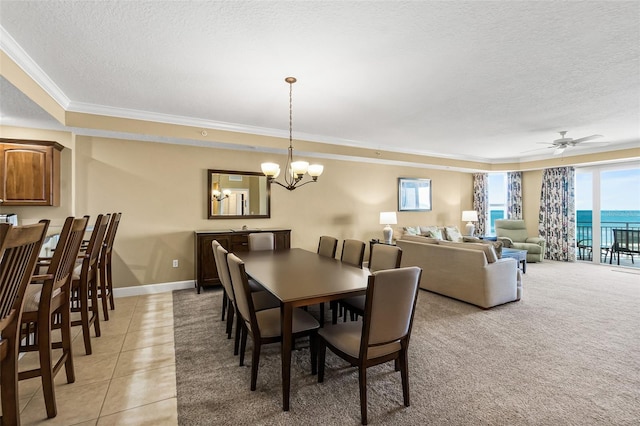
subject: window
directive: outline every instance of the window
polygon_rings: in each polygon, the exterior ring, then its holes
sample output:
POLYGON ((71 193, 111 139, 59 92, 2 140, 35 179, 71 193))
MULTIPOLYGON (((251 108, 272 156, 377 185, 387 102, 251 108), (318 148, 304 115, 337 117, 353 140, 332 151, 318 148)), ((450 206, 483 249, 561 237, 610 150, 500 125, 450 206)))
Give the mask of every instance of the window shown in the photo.
POLYGON ((489 224, 487 234, 490 235, 495 235, 495 220, 505 218, 507 214, 507 173, 490 173, 488 177, 489 209, 489 224))

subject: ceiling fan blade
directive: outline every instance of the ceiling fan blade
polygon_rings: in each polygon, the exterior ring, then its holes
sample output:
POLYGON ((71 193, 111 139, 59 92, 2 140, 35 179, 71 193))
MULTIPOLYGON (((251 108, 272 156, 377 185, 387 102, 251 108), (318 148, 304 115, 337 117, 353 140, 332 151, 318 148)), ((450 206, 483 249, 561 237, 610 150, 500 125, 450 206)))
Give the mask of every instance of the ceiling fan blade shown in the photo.
POLYGON ((595 139, 603 137, 602 135, 590 135, 592 136, 582 137, 584 138, 574 139, 571 143, 574 145, 580 143, 589 141, 595 139))

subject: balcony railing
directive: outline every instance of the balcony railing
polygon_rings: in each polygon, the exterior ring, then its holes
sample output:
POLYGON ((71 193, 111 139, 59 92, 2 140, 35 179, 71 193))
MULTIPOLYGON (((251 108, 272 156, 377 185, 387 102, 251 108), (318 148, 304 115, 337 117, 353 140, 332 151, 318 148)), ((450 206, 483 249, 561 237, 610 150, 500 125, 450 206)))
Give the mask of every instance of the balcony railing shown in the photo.
MULTIPOLYGON (((600 231, 600 239, 602 259, 604 260, 605 253, 611 256, 610 250, 614 242, 613 233, 613 229, 617 229, 640 230, 640 223, 636 222, 607 222, 601 224, 600 231)), ((576 234, 576 238, 578 254, 578 258, 584 260, 589 260, 592 248, 593 234, 593 228, 591 224, 586 225, 582 224, 578 224, 576 234)), ((630 259, 628 262, 621 262, 628 266, 640 267, 640 263, 632 263, 630 259)), ((607 257, 607 262, 609 261, 607 257)))

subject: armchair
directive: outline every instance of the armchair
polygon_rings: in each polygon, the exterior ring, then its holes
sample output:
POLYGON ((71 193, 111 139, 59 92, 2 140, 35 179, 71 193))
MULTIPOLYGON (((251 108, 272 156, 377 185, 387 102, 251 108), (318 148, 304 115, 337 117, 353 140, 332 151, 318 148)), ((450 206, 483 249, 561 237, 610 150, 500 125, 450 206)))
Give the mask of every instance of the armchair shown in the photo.
POLYGON ((546 241, 541 237, 532 237, 528 236, 524 220, 515 220, 499 219, 495 221, 495 227, 497 239, 503 242, 504 248, 512 248, 522 250, 527 250, 527 263, 543 262, 546 241))

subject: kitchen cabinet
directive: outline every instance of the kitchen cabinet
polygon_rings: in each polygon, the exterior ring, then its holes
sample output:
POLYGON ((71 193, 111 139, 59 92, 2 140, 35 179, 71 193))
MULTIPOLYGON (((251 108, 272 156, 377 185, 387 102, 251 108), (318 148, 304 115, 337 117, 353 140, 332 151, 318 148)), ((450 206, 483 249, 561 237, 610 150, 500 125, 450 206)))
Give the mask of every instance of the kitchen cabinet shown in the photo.
POLYGON ((60 156, 64 147, 58 143, 51 141, 21 140, 0 138, 0 198, 3 206, 60 206, 60 156))

